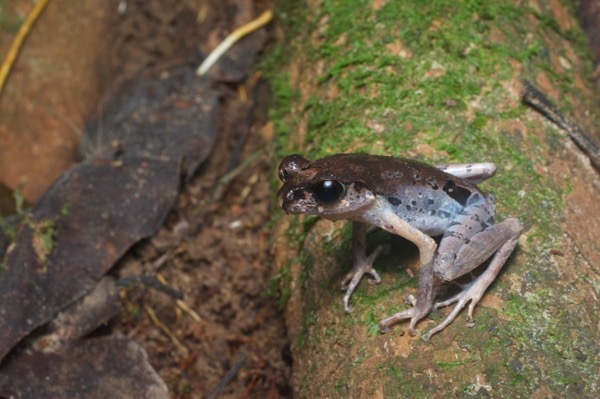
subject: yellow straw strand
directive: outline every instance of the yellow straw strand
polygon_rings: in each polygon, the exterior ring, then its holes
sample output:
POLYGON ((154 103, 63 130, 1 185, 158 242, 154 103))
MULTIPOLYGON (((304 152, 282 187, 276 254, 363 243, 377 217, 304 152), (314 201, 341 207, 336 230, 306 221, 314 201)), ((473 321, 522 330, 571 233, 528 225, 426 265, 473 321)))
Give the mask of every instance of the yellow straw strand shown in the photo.
POLYGON ((235 43, 248 34, 260 28, 272 20, 273 14, 271 10, 267 10, 254 20, 238 28, 234 31, 209 54, 196 71, 197 76, 201 76, 207 73, 210 68, 217 62, 222 55, 232 47, 235 43))
POLYGON ((180 352, 186 354, 190 352, 177 338, 163 322, 159 320, 157 316, 153 310, 148 304, 143 304, 144 308, 152 321, 159 329, 163 331, 164 334, 168 336, 172 343, 177 347, 180 352))
POLYGON ((5 83, 15 61, 19 53, 23 43, 37 19, 45 8, 49 0, 39 0, 39 1, 34 8, 28 15, 19 29, 3 62, 0 68, 0 94, 2 91, 5 83))

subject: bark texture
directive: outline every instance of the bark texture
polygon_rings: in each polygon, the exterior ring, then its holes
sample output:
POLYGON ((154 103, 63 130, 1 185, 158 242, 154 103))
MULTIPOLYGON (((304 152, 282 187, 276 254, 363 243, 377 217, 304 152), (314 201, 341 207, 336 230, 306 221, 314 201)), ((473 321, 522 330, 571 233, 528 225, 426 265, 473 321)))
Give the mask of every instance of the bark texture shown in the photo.
MULTIPOLYGON (((433 163, 491 161, 499 168, 496 176, 480 186, 496 195, 498 220, 516 216, 526 226, 516 251, 475 309, 473 325, 466 322, 466 311, 429 342, 408 335, 406 322, 383 336, 377 330, 377 321, 408 306, 403 304, 405 294, 416 294, 417 276, 409 270, 418 263, 417 250, 402 240, 392 239, 392 251, 376 263, 383 280, 378 286, 362 282, 352 298, 353 314, 344 314, 339 283, 351 266, 351 226, 308 217, 280 216, 277 250, 279 274, 287 283, 284 288, 294 364, 293 383, 297 397, 391 398, 404 397, 492 397, 496 398, 597 397, 600 389, 599 343, 600 246, 598 242, 600 178, 585 156, 563 132, 520 102, 522 78, 530 80, 599 142, 595 132, 598 98, 591 80, 592 61, 572 9, 556 0, 490 2, 478 1, 444 1, 420 2, 379 0, 347 2, 311 0, 281 6, 278 24, 287 43, 274 57, 272 82, 278 100, 275 117, 280 155, 298 151, 310 159, 338 152, 363 152, 411 157, 433 163)), ((449 310, 443 309, 418 323, 422 334, 442 320, 449 310)), ((371 242, 387 240, 385 234, 376 233, 371 242)))

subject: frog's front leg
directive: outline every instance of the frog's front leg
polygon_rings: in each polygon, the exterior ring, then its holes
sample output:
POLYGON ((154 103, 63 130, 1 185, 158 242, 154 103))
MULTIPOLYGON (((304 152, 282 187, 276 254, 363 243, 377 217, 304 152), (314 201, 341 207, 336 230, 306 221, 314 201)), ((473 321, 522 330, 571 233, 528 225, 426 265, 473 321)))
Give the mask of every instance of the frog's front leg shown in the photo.
POLYGON ((384 250, 384 246, 378 246, 368 257, 366 254, 367 248, 366 244, 367 224, 362 222, 352 222, 353 232, 353 268, 345 277, 342 282, 342 288, 345 292, 344 299, 344 310, 349 313, 353 311, 349 305, 349 301, 352 294, 365 274, 370 274, 373 278, 373 282, 376 284, 380 283, 381 279, 377 271, 373 268, 373 264, 376 259, 384 250))
POLYGON ((367 223, 378 227, 394 234, 399 235, 414 243, 419 249, 420 253, 421 265, 428 265, 432 260, 435 252, 436 244, 434 240, 396 215, 385 200, 377 199, 369 208, 362 211, 359 216, 353 219, 353 243, 354 265, 352 271, 347 275, 342 284, 342 288, 346 290, 344 298, 344 305, 346 312, 351 312, 349 301, 351 295, 365 273, 369 273, 374 277, 375 283, 381 282, 378 273, 373 269, 372 265, 377 256, 383 251, 383 247, 376 248, 372 254, 366 257, 366 235, 367 223))
POLYGON ((419 292, 416 305, 412 308, 396 314, 384 320, 380 324, 380 328, 382 332, 387 331, 388 327, 403 319, 411 319, 410 325, 411 333, 416 334, 414 327, 418 321, 428 314, 432 306, 436 288, 433 284, 433 261, 437 245, 433 239, 398 216, 383 200, 379 199, 372 207, 372 212, 364 212, 361 220, 365 221, 389 232, 400 236, 414 243, 419 249, 421 267, 420 274, 420 283, 419 292))

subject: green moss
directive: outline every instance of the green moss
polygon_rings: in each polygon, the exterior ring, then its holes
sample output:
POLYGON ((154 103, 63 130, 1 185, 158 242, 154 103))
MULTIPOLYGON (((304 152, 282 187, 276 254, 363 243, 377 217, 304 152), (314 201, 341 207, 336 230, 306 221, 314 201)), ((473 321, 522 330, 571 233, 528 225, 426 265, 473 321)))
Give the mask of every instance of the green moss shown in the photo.
MULTIPOLYGON (((507 333, 525 349, 527 353, 538 354, 546 359, 548 363, 544 378, 546 383, 557 392, 564 391, 564 386, 575 382, 582 385, 583 389, 588 392, 592 392, 594 388, 594 380, 597 375, 598 360, 595 356, 595 337, 592 329, 584 327, 577 329, 577 335, 573 337, 573 331, 563 327, 570 324, 574 313, 580 312, 580 306, 569 305, 568 294, 557 296, 557 290, 553 288, 552 292, 545 290, 539 290, 530 294, 526 298, 514 297, 507 303, 505 312, 514 320, 508 324, 507 333)), ((519 376, 515 375, 513 380, 518 381, 519 376)))
POLYGON ((457 367, 459 367, 463 365, 465 363, 458 361, 454 361, 456 362, 436 362, 436 365, 444 370, 451 370, 457 367))
POLYGON ((407 398, 426 397, 426 392, 423 385, 421 385, 421 381, 412 378, 405 368, 398 367, 392 364, 388 364, 385 370, 388 377, 392 378, 387 379, 383 387, 383 390, 385 397, 394 398, 402 397, 403 398, 407 398))
POLYGON ((309 335, 308 330, 305 326, 305 328, 301 330, 295 338, 294 346, 297 348, 304 348, 308 347, 309 341, 309 335))
MULTIPOLYGON (((12 194, 14 199, 15 209, 16 214, 18 218, 17 222, 12 221, 10 222, 6 219, 0 216, 0 228, 8 241, 9 242, 13 242, 15 239, 22 220, 24 220, 25 216, 24 212, 25 208, 25 202, 23 196, 19 190, 14 190, 12 194)), ((1 9, 1 2, 0 7, 1 9)))
POLYGON ((347 382, 343 379, 339 379, 341 380, 336 381, 334 385, 334 389, 338 392, 338 394, 346 393, 347 395, 348 391, 348 386, 347 382))
POLYGON ((0 1, 0 27, 3 31, 15 33, 18 31, 24 20, 22 17, 18 16, 13 17, 9 16, 6 10, 6 6, 4 1, 0 1))
POLYGON ((269 280, 268 289, 267 287, 266 295, 277 299, 277 305, 280 310, 284 309, 291 295, 291 283, 292 279, 291 274, 291 269, 292 259, 288 259, 285 265, 272 276, 269 280))
POLYGON ((47 255, 53 250, 54 246, 54 241, 56 234, 56 223, 52 220, 44 220, 35 226, 35 234, 40 238, 41 248, 47 255))

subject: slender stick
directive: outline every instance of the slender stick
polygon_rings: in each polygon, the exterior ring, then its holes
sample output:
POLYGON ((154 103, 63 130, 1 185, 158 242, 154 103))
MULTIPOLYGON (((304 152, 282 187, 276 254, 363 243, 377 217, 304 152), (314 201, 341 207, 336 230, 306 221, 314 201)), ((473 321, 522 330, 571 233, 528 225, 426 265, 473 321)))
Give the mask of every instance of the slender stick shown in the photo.
POLYGON ((33 25, 47 4, 49 0, 39 0, 32 11, 28 15, 19 29, 3 62, 0 68, 0 94, 2 91, 5 83, 25 39, 30 31, 33 25))
POLYGON ((535 86, 525 80, 523 84, 524 89, 522 97, 523 101, 539 112, 566 132, 577 145, 582 149, 596 169, 600 171, 600 149, 582 129, 558 110, 535 86))
POLYGON ((197 70, 196 72, 197 76, 202 76, 215 64, 222 55, 232 47, 235 43, 248 34, 260 28, 265 25, 271 20, 273 15, 271 9, 264 12, 257 18, 249 23, 238 28, 234 31, 209 54, 197 70))

